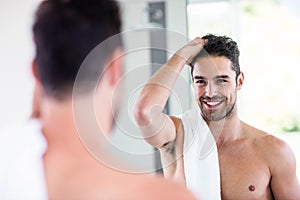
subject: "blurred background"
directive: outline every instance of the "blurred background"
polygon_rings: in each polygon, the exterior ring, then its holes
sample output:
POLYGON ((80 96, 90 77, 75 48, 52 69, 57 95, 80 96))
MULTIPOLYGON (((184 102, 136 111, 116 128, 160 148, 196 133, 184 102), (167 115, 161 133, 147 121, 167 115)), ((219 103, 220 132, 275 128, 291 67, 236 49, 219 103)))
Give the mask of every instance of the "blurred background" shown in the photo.
MULTIPOLYGON (((300 81, 298 77, 300 58, 300 1, 296 0, 120 0, 123 19, 123 30, 133 32, 124 38, 125 44, 125 49, 134 49, 137 43, 143 47, 154 47, 171 50, 168 52, 163 52, 151 49, 144 49, 128 54, 125 63, 126 82, 124 107, 121 111, 120 119, 113 138, 114 144, 124 151, 136 153, 148 154, 148 163, 152 164, 151 168, 159 169, 159 154, 142 140, 133 140, 130 134, 124 134, 138 131, 131 113, 133 105, 140 88, 157 68, 166 61, 175 50, 194 37, 212 33, 220 35, 226 35, 237 41, 241 52, 240 63, 241 69, 245 74, 245 83, 239 95, 239 108, 241 118, 248 123, 277 136, 288 142, 295 152, 298 165, 298 178, 300 173, 300 148, 298 144, 300 140, 300 81), (153 28, 165 28, 170 31, 153 31, 153 28), (148 63, 157 63, 157 65, 152 65, 148 63)), ((16 0, 0 0, 0 54, 1 62, 0 85, 1 89, 0 118, 0 126, 5 126, 11 123, 25 119, 30 115, 31 109, 32 89, 34 81, 31 75, 31 62, 34 55, 33 42, 31 34, 31 28, 33 20, 33 12, 40 0, 28 0, 24 3, 16 0)), ((166 112, 177 115, 190 108, 195 106, 194 96, 190 86, 191 82, 188 68, 182 72, 182 81, 176 85, 176 91, 170 99, 166 108, 166 112)))

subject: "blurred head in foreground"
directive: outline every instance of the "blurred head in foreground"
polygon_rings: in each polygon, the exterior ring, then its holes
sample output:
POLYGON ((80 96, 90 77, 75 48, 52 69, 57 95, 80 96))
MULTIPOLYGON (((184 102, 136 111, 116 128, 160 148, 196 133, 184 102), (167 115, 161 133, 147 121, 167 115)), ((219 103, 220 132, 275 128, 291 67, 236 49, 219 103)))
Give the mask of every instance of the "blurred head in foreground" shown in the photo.
POLYGON ((92 198, 109 199, 187 199, 194 198, 184 188, 170 181, 142 175, 136 175, 121 173, 112 168, 106 162, 110 154, 104 154, 105 146, 101 148, 101 140, 106 139, 100 135, 111 132, 120 102, 121 95, 118 84, 122 75, 122 40, 120 35, 121 23, 118 4, 112 0, 48 0, 41 3, 36 13, 33 31, 36 48, 36 54, 33 62, 32 69, 35 79, 35 99, 38 105, 38 117, 41 122, 42 132, 47 142, 47 149, 43 157, 44 170, 48 194, 50 199, 88 199, 92 198), (99 160, 98 152, 103 160, 99 160))

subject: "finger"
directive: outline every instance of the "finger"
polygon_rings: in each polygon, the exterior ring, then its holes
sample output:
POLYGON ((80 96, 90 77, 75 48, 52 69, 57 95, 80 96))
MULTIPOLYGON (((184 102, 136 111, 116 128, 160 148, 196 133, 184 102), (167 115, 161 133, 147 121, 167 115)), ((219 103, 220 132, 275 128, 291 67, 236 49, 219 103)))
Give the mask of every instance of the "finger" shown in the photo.
POLYGON ((193 40, 189 43, 195 45, 201 43, 203 39, 201 37, 197 37, 193 39, 193 40))
POLYGON ((207 40, 200 38, 199 39, 197 38, 194 42, 194 43, 190 45, 196 50, 194 51, 199 51, 197 53, 202 49, 203 49, 204 46, 207 42, 207 40))

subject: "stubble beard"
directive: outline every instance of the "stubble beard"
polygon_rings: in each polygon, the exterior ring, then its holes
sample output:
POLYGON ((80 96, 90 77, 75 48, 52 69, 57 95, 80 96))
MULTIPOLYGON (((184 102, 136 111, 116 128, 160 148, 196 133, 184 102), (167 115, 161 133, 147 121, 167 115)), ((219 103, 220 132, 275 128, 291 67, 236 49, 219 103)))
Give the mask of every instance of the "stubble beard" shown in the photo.
POLYGON ((217 122, 222 120, 231 118, 234 114, 236 111, 236 97, 233 104, 229 104, 227 103, 228 99, 227 97, 225 101, 226 103, 225 108, 220 108, 216 110, 212 110, 210 111, 204 108, 203 103, 199 102, 198 105, 201 111, 201 114, 203 118, 208 124, 211 122, 217 122))

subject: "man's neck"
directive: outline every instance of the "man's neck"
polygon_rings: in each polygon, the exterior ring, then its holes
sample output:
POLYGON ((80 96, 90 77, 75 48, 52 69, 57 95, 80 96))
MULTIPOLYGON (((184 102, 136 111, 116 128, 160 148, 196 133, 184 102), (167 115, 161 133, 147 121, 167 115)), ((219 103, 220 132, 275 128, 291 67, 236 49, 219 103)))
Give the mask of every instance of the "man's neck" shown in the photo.
POLYGON ((76 156, 85 156, 89 155, 83 144, 77 131, 75 122, 73 118, 72 100, 66 100, 61 102, 51 99, 45 99, 43 102, 41 115, 42 131, 43 134, 46 139, 48 147, 46 152, 65 154, 76 154, 76 156))
POLYGON ((78 137, 76 130, 75 124, 73 120, 72 105, 70 101, 58 102, 51 99, 47 99, 43 101, 41 118, 42 128, 42 132, 46 139, 48 146, 48 150, 54 150, 65 151, 65 152, 74 150, 76 146, 81 146, 78 137))
POLYGON ((221 146, 226 143, 234 141, 242 137, 243 134, 242 129, 242 123, 238 117, 238 116, 239 115, 235 114, 229 118, 226 118, 222 120, 218 121, 212 121, 208 123, 208 125, 216 141, 217 145, 217 146, 221 146))
POLYGON ((71 99, 63 102, 58 102, 54 100, 49 100, 47 99, 43 101, 41 117, 42 129, 43 134, 46 139, 48 148, 44 156, 51 155, 68 158, 70 162, 82 162, 86 164, 86 166, 99 166, 99 162, 97 160, 99 151, 101 156, 101 158, 109 160, 111 159, 107 152, 106 154, 107 143, 104 137, 105 133, 101 134, 97 128, 96 132, 94 127, 88 125, 84 126, 84 130, 79 130, 74 119, 73 105, 71 99))

